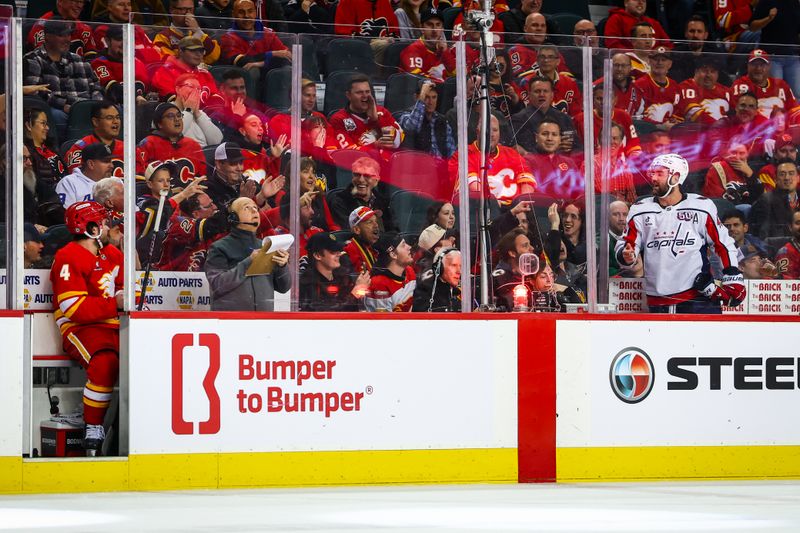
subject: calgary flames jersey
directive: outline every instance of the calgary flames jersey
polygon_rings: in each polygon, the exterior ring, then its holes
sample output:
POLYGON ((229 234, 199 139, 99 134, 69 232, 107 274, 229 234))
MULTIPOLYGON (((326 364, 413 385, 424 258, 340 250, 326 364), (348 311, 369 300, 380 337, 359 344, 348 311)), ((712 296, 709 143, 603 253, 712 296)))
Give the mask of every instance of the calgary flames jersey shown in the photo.
POLYGON ((765 86, 761 87, 756 85, 749 76, 745 75, 737 79, 733 85, 733 93, 736 97, 747 92, 750 92, 757 96, 758 102, 759 113, 766 118, 772 118, 775 111, 792 112, 798 106, 794 94, 789 86, 784 80, 775 78, 768 78, 765 86))
MULTIPOLYGON (((528 165, 520 154, 512 149, 501 145, 488 157, 488 183, 491 194, 503 205, 509 205, 520 192, 521 186, 527 184, 535 188, 536 184, 534 176, 528 165)), ((480 163, 480 151, 477 143, 473 143, 468 149, 468 174, 467 181, 470 186, 477 185, 479 181, 480 163)), ((457 176, 458 156, 456 152, 449 162, 450 176, 457 176)))
POLYGON ((679 87, 681 92, 680 102, 675 111, 676 117, 683 121, 711 125, 727 116, 730 109, 730 89, 718 83, 711 89, 706 89, 699 85, 694 79, 690 78, 681 83, 679 87))
POLYGON ((438 83, 442 82, 448 77, 452 76, 455 72, 455 52, 453 48, 446 49, 441 53, 436 53, 428 48, 422 38, 416 41, 405 48, 401 54, 400 59, 400 69, 412 74, 424 76, 438 83))
POLYGON ((123 254, 113 245, 104 245, 97 256, 73 240, 55 254, 50 276, 53 288, 55 304, 55 319, 65 340, 69 334, 87 326, 118 329, 119 325, 115 295, 123 286, 123 254))
POLYGON ((159 135, 154 134, 146 137, 140 142, 137 148, 137 159, 136 163, 137 179, 143 179, 144 173, 148 164, 157 160, 174 162, 178 168, 177 182, 172 183, 172 187, 183 188, 197 177, 206 176, 206 167, 205 158, 201 147, 195 140, 184 137, 174 143, 159 135))
POLYGON ((368 293, 364 299, 364 305, 367 311, 400 312, 410 312, 413 302, 413 295, 416 285, 416 277, 413 267, 407 267, 402 277, 395 275, 387 269, 382 268, 374 269, 368 293))
POLYGON ((639 117, 648 122, 659 124, 666 122, 672 117, 675 107, 679 104, 680 94, 678 84, 668 77, 666 84, 662 86, 653 79, 649 74, 634 81, 635 101, 631 101, 632 117, 639 117))
POLYGON ((350 112, 348 108, 343 108, 330 117, 330 123, 340 147, 355 149, 372 146, 382 136, 381 129, 385 127, 393 127, 398 132, 395 147, 399 146, 402 129, 387 109, 381 106, 377 106, 378 122, 374 123, 365 118, 350 112))
MULTIPOLYGON (((90 144, 103 142, 92 133, 75 142, 72 146, 66 153, 64 158, 67 165, 67 173, 72 173, 75 169, 80 167, 82 162, 82 150, 90 144)), ((112 161, 114 165, 112 172, 112 176, 120 178, 124 178, 124 143, 120 140, 114 140, 110 146, 112 155, 112 161)))

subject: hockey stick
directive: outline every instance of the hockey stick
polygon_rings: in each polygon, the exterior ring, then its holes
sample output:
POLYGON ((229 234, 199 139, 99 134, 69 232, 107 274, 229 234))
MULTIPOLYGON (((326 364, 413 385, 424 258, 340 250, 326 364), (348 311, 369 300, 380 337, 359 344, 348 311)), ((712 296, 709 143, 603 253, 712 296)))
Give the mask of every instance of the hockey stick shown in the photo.
POLYGON ((163 209, 168 190, 165 189, 160 191, 159 196, 159 201, 156 214, 154 231, 150 242, 146 266, 143 281, 142 279, 141 295, 137 309, 138 311, 142 311, 144 305, 151 267, 156 241, 160 232, 160 223, 163 211, 163 209))

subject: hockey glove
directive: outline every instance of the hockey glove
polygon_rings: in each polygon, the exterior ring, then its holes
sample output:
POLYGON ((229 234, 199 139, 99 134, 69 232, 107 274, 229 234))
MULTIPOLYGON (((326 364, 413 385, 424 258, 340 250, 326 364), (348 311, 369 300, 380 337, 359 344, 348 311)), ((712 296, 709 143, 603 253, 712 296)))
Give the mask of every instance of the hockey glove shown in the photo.
POLYGON ((730 298, 727 292, 724 291, 721 287, 716 284, 716 281, 710 274, 702 272, 695 277, 694 288, 710 300, 713 301, 727 302, 730 298))
POLYGON ((746 295, 746 287, 745 287, 743 275, 739 269, 735 267, 729 267, 723 270, 722 287, 724 291, 728 296, 728 302, 725 304, 731 307, 735 307, 741 304, 746 295))

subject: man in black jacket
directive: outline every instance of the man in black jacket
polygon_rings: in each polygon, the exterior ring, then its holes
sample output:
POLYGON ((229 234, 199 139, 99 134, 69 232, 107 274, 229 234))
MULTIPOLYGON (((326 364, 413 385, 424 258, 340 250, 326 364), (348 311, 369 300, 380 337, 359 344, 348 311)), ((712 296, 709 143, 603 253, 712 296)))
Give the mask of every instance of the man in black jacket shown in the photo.
POLYGON ((750 217, 751 221, 752 233, 763 239, 774 237, 791 237, 792 212, 797 210, 800 203, 798 196, 798 168, 797 163, 789 159, 781 159, 776 166, 775 189, 765 193, 754 203, 750 217))
POLYGON ((300 300, 299 305, 301 311, 359 311, 358 301, 366 294, 370 279, 369 273, 363 272, 353 281, 346 267, 342 266, 340 260, 344 246, 332 233, 322 232, 310 237, 306 246, 309 264, 300 276, 300 300))

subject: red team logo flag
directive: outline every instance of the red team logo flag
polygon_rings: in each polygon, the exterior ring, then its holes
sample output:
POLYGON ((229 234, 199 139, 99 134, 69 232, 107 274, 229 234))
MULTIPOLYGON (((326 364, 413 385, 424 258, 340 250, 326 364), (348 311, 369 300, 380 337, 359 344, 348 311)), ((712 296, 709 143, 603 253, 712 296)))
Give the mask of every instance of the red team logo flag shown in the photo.
MULTIPOLYGON (((193 422, 186 420, 184 416, 183 376, 184 364, 183 366, 185 348, 194 346, 194 334, 189 333, 175 334, 172 340, 172 359, 171 363, 172 377, 172 431, 178 435, 190 435, 195 433, 193 422)), ((199 334, 199 346, 205 346, 209 351, 209 366, 202 383, 202 387, 207 397, 209 404, 209 416, 207 420, 199 422, 197 434, 217 434, 220 429, 220 398, 215 386, 215 382, 220 368, 220 340, 217 334, 199 334)))

